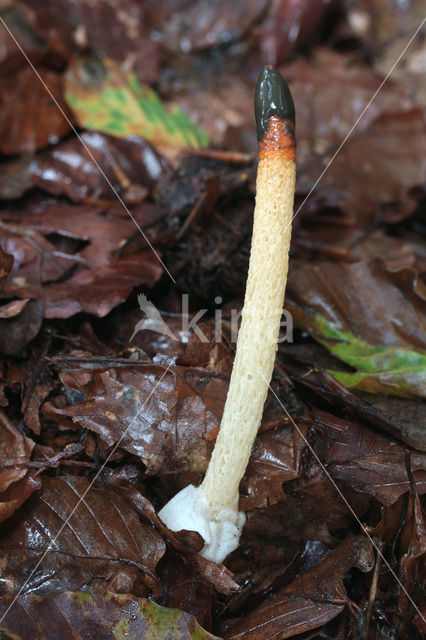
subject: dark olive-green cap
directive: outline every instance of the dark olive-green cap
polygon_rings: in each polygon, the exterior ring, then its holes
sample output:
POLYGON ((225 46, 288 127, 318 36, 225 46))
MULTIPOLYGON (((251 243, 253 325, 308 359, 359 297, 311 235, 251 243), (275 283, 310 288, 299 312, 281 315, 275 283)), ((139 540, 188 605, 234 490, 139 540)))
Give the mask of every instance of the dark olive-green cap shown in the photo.
POLYGON ((267 131, 270 117, 275 115, 284 120, 289 120, 295 125, 295 108, 289 87, 279 72, 273 66, 266 66, 260 75, 256 86, 255 95, 255 115, 258 140, 261 140, 267 131))

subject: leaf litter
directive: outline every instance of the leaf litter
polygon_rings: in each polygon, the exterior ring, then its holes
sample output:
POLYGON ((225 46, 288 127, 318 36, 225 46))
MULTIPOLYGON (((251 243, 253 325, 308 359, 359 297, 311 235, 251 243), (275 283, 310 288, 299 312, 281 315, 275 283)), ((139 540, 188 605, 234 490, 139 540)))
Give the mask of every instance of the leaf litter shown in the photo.
POLYGON ((0 513, 1 611, 22 591, 0 625, 4 638, 62 637, 253 638, 420 638, 424 630, 424 589, 422 571, 425 547, 422 501, 425 488, 425 302, 423 94, 419 86, 420 37, 378 95, 308 201, 304 200, 416 27, 418 7, 382 1, 371 15, 363 2, 334 6, 297 0, 293 3, 218 3, 214 10, 203 2, 126 0, 119 12, 110 0, 9 3, 0 12, 61 104, 80 127, 84 148, 37 82, 10 37, 0 31, 0 147, 3 153, 0 186, 0 513), (251 91, 264 63, 278 64, 290 83, 298 111, 298 175, 295 218, 287 306, 293 317, 293 341, 281 343, 261 426, 240 491, 240 507, 248 513, 240 547, 220 566, 199 556, 202 540, 195 532, 170 532, 155 514, 183 486, 201 481, 217 436, 233 360, 232 310, 240 311, 248 262, 256 164, 251 91), (199 326, 207 340, 185 332, 180 292, 189 293, 189 315, 205 307, 199 326), (141 294, 153 304, 169 328, 167 336, 156 333, 137 306, 141 294), (222 333, 215 333, 215 314, 222 313, 222 333), (92 162, 91 153, 105 172, 112 190, 92 162), (135 221, 119 206, 115 193, 124 201, 135 221), (178 282, 175 289, 158 257, 178 282), (383 552, 381 561, 365 532, 383 552))

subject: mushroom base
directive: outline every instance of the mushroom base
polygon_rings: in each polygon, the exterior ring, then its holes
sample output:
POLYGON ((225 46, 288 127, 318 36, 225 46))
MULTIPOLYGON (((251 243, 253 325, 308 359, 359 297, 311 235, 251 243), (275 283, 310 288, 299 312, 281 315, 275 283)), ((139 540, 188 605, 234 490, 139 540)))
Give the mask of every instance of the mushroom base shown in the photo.
POLYGON ((204 546, 200 553, 203 557, 219 563, 223 561, 227 555, 238 548, 241 532, 246 520, 245 514, 234 509, 223 509, 216 514, 212 513, 207 500, 201 488, 193 485, 188 485, 171 499, 159 512, 160 519, 173 531, 189 530, 198 532, 203 538, 205 542, 204 546))

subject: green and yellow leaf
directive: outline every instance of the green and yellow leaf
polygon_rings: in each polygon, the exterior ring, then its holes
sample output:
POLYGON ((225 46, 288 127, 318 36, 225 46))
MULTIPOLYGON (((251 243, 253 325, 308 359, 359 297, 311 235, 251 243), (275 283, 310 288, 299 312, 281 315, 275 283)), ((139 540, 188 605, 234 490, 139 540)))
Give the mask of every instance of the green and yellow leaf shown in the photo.
POLYGON ((187 148, 204 148, 210 143, 206 132, 195 125, 181 108, 175 105, 166 107, 153 89, 146 85, 141 85, 134 72, 122 70, 112 59, 105 58, 101 61, 76 59, 66 74, 65 91, 66 101, 72 110, 79 125, 84 128, 101 132, 119 137, 137 136, 145 138, 169 157, 174 157, 181 150, 187 148))
POLYGON ((405 397, 415 396, 426 398, 426 352, 415 350, 402 346, 388 346, 373 345, 359 338, 350 332, 341 330, 323 316, 317 313, 309 316, 309 330, 320 343, 346 364, 354 368, 355 372, 347 372, 332 370, 328 371, 345 386, 373 393, 382 393, 405 397))

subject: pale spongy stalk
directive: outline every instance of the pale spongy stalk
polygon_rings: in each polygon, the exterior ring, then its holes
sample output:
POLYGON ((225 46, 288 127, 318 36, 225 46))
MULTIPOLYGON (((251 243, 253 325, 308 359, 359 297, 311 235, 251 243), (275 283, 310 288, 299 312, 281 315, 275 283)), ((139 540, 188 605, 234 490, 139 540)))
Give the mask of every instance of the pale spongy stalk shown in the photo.
POLYGON ((260 425, 264 405, 274 365, 287 277, 296 170, 296 165, 292 158, 278 152, 274 152, 261 156, 258 168, 256 201, 250 263, 241 325, 238 336, 236 352, 230 383, 220 430, 208 469, 201 488, 214 514, 226 508, 237 508, 239 484, 247 465, 253 443, 260 425))

